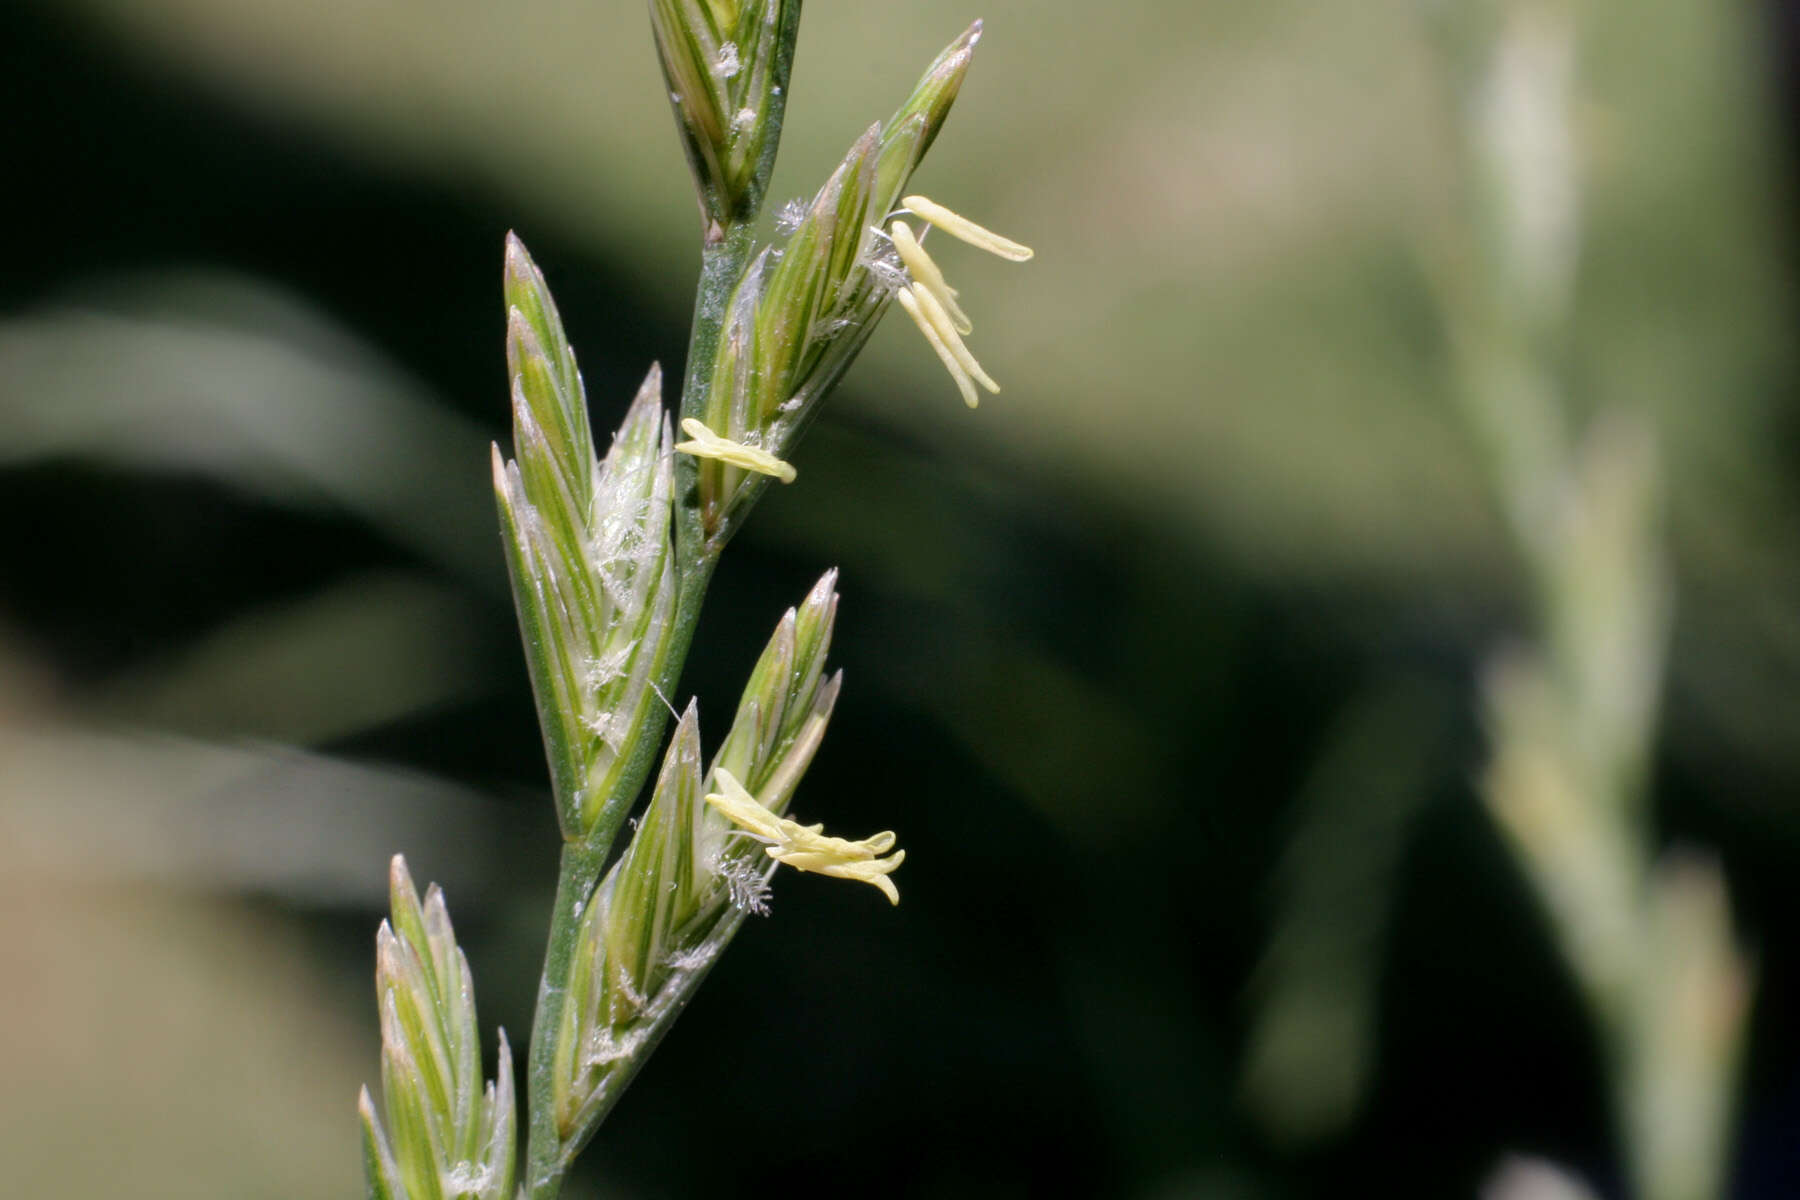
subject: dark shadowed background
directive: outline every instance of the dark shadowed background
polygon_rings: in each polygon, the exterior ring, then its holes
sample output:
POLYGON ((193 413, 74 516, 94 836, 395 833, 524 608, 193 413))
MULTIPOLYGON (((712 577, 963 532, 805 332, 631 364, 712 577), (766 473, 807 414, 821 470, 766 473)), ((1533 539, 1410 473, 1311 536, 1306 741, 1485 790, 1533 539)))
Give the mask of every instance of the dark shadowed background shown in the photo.
MULTIPOLYGON (((869 890, 786 874, 587 1154, 579 1196, 1468 1196, 1509 1151, 1553 1156, 1617 1195, 1618 1172, 1596 1042, 1530 893, 1474 793, 1485 754, 1474 685, 1484 660, 1525 623, 1520 577, 1455 416, 1428 258, 1450 210, 1447 95, 1418 1, 926 0, 902 5, 843 0, 807 11, 776 196, 808 194, 859 131, 891 110, 935 51, 978 15, 989 33, 919 188, 1038 249, 1022 269, 963 255, 954 270, 1003 393, 972 414, 904 323, 883 330, 720 569, 683 687, 722 717, 774 621, 827 566, 841 565, 843 701, 796 808, 845 832, 895 827, 908 853, 897 911, 869 890)), ((680 362, 697 257, 689 187, 637 0, 13 0, 0 10, 9 235, 0 271, 0 735, 0 1161, 19 1196, 298 1197, 359 1195, 355 1088, 378 1077, 371 951, 391 852, 443 885, 475 973, 483 1022, 526 1040, 557 840, 488 489, 487 442, 506 437, 499 251, 516 228, 548 275, 582 362, 598 427, 614 425, 650 361, 680 362)), ((1789 12, 1739 0, 1591 0, 1582 399, 1644 405, 1661 426, 1679 604, 1654 790, 1660 840, 1716 850, 1758 967, 1733 1194, 1761 1199, 1800 1192, 1800 610, 1789 12)))

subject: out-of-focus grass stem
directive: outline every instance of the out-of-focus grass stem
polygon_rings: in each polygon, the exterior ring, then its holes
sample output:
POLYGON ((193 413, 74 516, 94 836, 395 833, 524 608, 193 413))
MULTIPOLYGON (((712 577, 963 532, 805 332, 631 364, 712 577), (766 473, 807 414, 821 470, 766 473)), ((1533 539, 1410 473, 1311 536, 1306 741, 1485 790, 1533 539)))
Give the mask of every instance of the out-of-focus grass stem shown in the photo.
POLYGON ((1750 974, 1734 942, 1722 874, 1712 861, 1677 855, 1658 861, 1646 802, 1670 610, 1655 436, 1641 406, 1607 405, 1585 423, 1576 419, 1569 378, 1580 220, 1579 157, 1573 118, 1581 79, 1576 14, 1565 0, 1490 0, 1444 9, 1447 57, 1454 65, 1463 171, 1460 251, 1450 254, 1444 296, 1457 399, 1524 567, 1535 638, 1498 656, 1487 674, 1486 701, 1494 752, 1485 781, 1485 801, 1536 888, 1552 930, 1594 1016, 1607 1061, 1619 1139, 1636 1196, 1644 1200, 1715 1200, 1724 1193, 1733 1087, 1750 974))

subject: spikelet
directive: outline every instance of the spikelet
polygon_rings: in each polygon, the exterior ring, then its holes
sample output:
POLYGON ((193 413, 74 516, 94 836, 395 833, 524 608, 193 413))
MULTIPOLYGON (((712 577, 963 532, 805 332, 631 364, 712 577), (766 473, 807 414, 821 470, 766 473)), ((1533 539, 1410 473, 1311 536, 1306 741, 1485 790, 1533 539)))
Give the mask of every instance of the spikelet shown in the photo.
POLYGON ((672 490, 671 434, 661 406, 661 373, 653 366, 603 462, 596 459, 581 378, 545 281, 516 237, 508 237, 506 274, 516 462, 504 462, 495 448, 492 469, 510 572, 564 835, 580 840, 630 800, 615 787, 638 736, 661 721, 652 683, 664 659, 674 617, 676 580, 670 520, 672 490))
POLYGON ((583 911, 568 992, 556 1041, 555 1103, 558 1134, 571 1151, 581 1145, 627 1084, 648 1050, 673 1020, 748 913, 767 911, 768 877, 777 865, 706 800, 726 779, 740 776, 757 788, 773 819, 779 817, 816 753, 840 689, 840 677, 824 670, 836 611, 835 571, 820 579, 801 606, 783 616, 747 683, 732 727, 708 772, 702 766, 697 709, 691 703, 676 726, 650 801, 625 852, 601 881, 583 911))
POLYGON ((466 960, 457 945, 441 891, 433 884, 421 905, 403 858, 395 856, 390 867, 391 921, 382 923, 377 935, 377 990, 381 1020, 385 1124, 377 1115, 367 1088, 358 1097, 369 1192, 379 1200, 511 1200, 516 1148, 512 1066, 508 1044, 501 1030, 495 1080, 483 1086, 472 980, 466 960))

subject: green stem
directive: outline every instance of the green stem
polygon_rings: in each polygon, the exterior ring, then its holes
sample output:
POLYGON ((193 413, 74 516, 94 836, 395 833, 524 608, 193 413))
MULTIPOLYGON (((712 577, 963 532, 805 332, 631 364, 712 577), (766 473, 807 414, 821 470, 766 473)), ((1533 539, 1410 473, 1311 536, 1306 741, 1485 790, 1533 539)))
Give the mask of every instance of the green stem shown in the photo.
MULTIPOLYGON (((718 240, 704 245, 682 395, 681 416, 703 417, 727 308, 732 292, 748 264, 754 245, 753 226, 747 222, 729 226, 718 240)), ((682 456, 692 473, 695 461, 689 456, 682 456)))
POLYGON ((533 1024, 528 1071, 529 1129, 524 1185, 530 1200, 555 1200, 568 1167, 556 1125, 554 1094, 555 1031, 559 1028, 578 935, 580 907, 592 891, 605 860, 605 853, 577 843, 564 843, 545 961, 533 1024))
MULTIPOLYGON (((617 828, 616 822, 586 841, 564 843, 531 1040, 528 1088, 530 1115, 525 1177, 529 1200, 555 1200, 572 1160, 593 1130, 580 1131, 566 1144, 556 1125, 554 1091, 557 1040, 579 935, 581 913, 598 882, 617 828)), ((683 574, 670 650, 658 687, 671 691, 690 647, 702 600, 716 560, 715 556, 696 560, 694 569, 683 574)), ((619 794, 634 795, 643 788, 653 751, 660 745, 667 713, 646 726, 629 768, 620 778, 619 794)))
MULTIPOLYGON (((614 792, 601 804, 604 817, 584 840, 564 845, 531 1038, 528 1086, 530 1117, 524 1181, 528 1200, 555 1200, 576 1153, 592 1130, 580 1131, 566 1144, 557 1128, 554 1098, 556 1045, 579 935, 581 912, 598 881, 617 831, 649 775, 665 728, 667 713, 660 712, 644 728, 614 792)), ((664 696, 673 694, 694 636, 705 594, 719 554, 706 543, 699 506, 697 460, 688 455, 676 455, 675 534, 679 597, 666 655, 654 682, 664 696)), ((754 235, 748 223, 732 226, 721 240, 704 247, 680 411, 683 416, 703 413, 717 355, 727 301, 749 261, 754 235)))

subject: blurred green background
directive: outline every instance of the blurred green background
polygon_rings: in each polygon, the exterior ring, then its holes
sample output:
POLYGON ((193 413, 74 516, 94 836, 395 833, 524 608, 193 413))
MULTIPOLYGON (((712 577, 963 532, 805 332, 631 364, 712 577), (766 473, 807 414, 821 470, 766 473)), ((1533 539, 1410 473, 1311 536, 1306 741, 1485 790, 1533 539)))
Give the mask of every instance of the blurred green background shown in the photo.
MULTIPOLYGON (((901 6, 838 1, 807 11, 775 197, 809 194, 857 132, 892 109, 933 53, 978 15, 988 37, 918 188, 1039 250, 1028 268, 959 255, 951 270, 982 330, 974 349, 1007 389, 972 414, 904 322, 882 331, 718 574, 685 684, 718 719, 777 617, 830 564, 844 568, 838 644, 849 685, 798 808, 841 829, 897 828, 908 851, 899 910, 815 877, 785 877, 597 1140, 573 1194, 1233 1197, 1470 1195, 1511 1151, 1558 1158, 1611 1194, 1619 1179, 1596 1042, 1531 895, 1478 802, 1477 672, 1525 622, 1519 575, 1454 412, 1432 260, 1454 211, 1447 90, 1423 16, 1452 1, 925 0, 901 6)), ((359 1195, 354 1091, 378 1075, 371 953, 389 853, 446 887, 489 1025, 524 1043, 554 870, 555 827, 489 498, 485 442, 506 436, 499 286, 502 234, 517 228, 551 279, 603 427, 613 424, 650 360, 680 362, 697 255, 690 189, 637 0, 11 0, 0 12, 10 235, 0 282, 0 1062, 0 1159, 20 1196, 297 1197, 359 1195)), ((1655 784, 1660 840, 1716 849, 1760 975, 1746 1064, 1734 1195, 1799 1192, 1800 610, 1792 223, 1784 4, 1589 0, 1578 400, 1643 405, 1661 426, 1679 604, 1655 784)))

